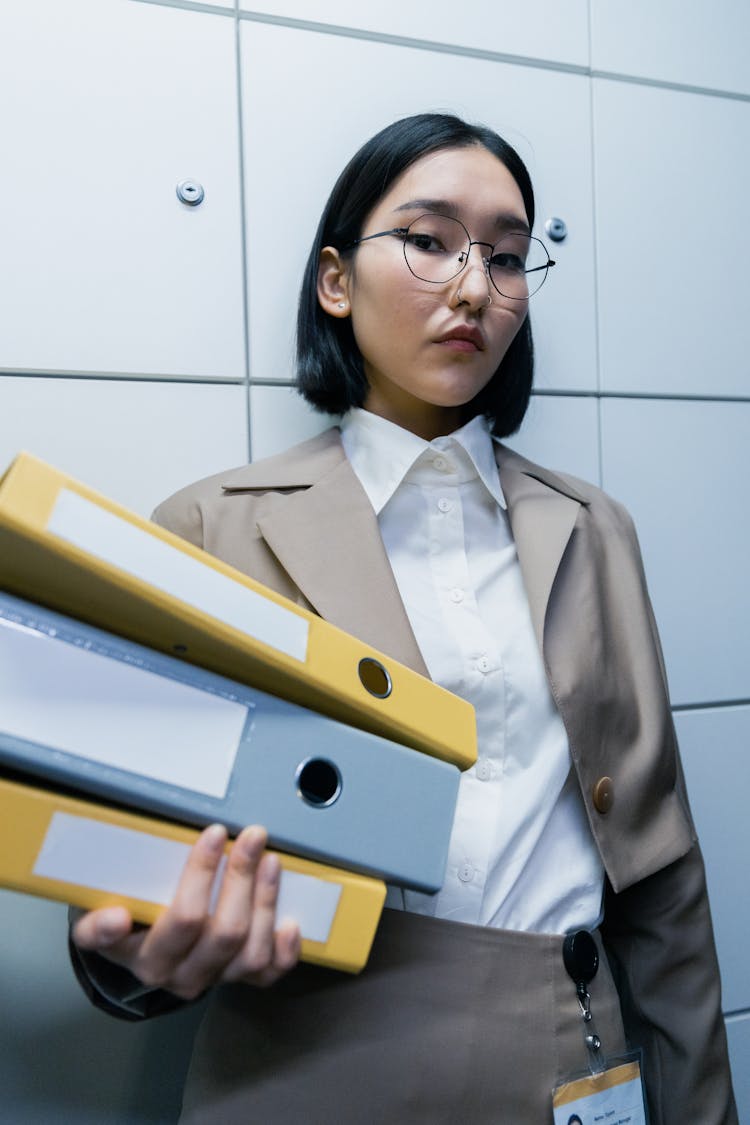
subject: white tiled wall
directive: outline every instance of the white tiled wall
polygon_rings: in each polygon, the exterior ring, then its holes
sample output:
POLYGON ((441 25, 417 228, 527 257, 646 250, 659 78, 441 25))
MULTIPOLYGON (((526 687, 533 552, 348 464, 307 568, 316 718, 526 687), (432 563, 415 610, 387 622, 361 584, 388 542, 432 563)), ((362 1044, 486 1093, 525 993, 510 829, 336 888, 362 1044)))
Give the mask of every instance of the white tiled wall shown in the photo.
POLYGON ((598 294, 602 390, 649 393, 747 396, 750 321, 746 313, 748 285, 746 263, 750 254, 750 228, 746 216, 750 172, 747 156, 750 146, 750 100, 734 100, 605 80, 593 81, 593 94, 598 294))
POLYGON ((750 39, 750 7, 742 0, 657 0, 591 0, 591 64, 594 69, 650 79, 666 83, 676 83, 750 95, 750 71, 747 64, 747 44, 750 39))
POLYGON ((147 517, 159 501, 188 482, 247 461, 248 438, 246 389, 243 385, 37 377, 0 376, 2 419, 0 426, 0 463, 3 467, 23 448, 147 517))
POLYGON ((747 520, 748 451, 750 447, 750 403, 629 399, 604 399, 601 405, 603 486, 630 508, 639 530, 649 582, 665 650, 673 702, 678 704, 750 699, 750 600, 747 595, 750 530, 747 520))
POLYGON ((141 1026, 118 1021, 90 1007, 73 976, 67 953, 67 911, 63 905, 0 890, 0 988, 5 1014, 0 1027, 0 1120, 6 1125, 126 1125, 164 1125, 176 1121, 193 1037, 202 1012, 202 1006, 141 1026))
POLYGON ((0 6, 0 83, 9 92, 0 117, 0 150, 3 154, 0 217, 0 370, 22 370, 244 378, 241 229, 234 28, 232 19, 122 0, 41 0, 31 5, 11 1, 0 6), (178 201, 176 185, 189 177, 202 183, 205 201, 195 208, 178 201))
POLYGON ((250 393, 250 416, 251 446, 255 460, 278 453, 315 435, 335 423, 337 419, 314 410, 301 398, 293 388, 286 386, 252 386, 250 393))
MULTIPOLYGON (((529 0, 458 7, 448 0, 348 5, 338 0, 212 0, 200 4, 122 0, 8 0, 0 6, 0 103, 14 109, 0 115, 0 463, 24 446, 142 512, 191 479, 282 449, 328 425, 289 390, 298 278, 333 176, 363 139, 395 117, 428 108, 454 111, 504 132, 530 165, 538 196, 538 231, 552 215, 566 220, 569 236, 551 250, 558 263, 533 305, 538 390, 525 425, 509 443, 527 456, 600 483, 634 511, 664 643, 691 796, 707 860, 737 1091, 744 1125, 750 1125, 750 985, 743 955, 750 922, 745 902, 750 721, 747 500, 750 392, 747 296, 750 82, 745 57, 750 17, 745 0, 529 0), (206 200, 195 209, 178 202, 174 187, 185 177, 202 183, 206 200)), ((0 1023, 1 1120, 125 1125, 174 1121, 195 1014, 144 1027, 120 1025, 91 1010, 67 974, 61 908, 1 893, 2 995, 17 1018, 0 1023)))
POLYGON ((735 1093, 740 1115, 740 1125, 746 1125, 750 1118, 750 1067, 747 1062, 750 1057, 750 1015, 738 1015, 727 1020, 727 1031, 730 1057, 732 1068, 735 1093))
POLYGON ((750 706, 678 712, 676 721, 692 808, 703 849, 711 897, 718 952, 722 967, 724 1009, 730 1012, 750 1010, 750 974, 747 963, 747 936, 750 931, 750 898, 738 880, 738 866, 745 866, 748 849, 746 802, 750 784, 750 763, 747 756, 750 743, 750 706))
POLYGON ((518 434, 508 438, 506 444, 526 457, 543 464, 552 469, 559 469, 588 481, 598 484, 601 476, 598 441, 598 403, 591 397, 546 396, 536 394, 532 399, 522 427, 518 434))
POLYGON ((429 45, 449 45, 453 48, 546 59, 573 65, 587 65, 589 54, 588 9, 586 0, 528 0, 522 5, 506 2, 460 6, 449 0, 382 0, 377 4, 353 4, 347 0, 239 0, 240 11, 256 13, 366 32, 374 36, 404 37, 429 45))

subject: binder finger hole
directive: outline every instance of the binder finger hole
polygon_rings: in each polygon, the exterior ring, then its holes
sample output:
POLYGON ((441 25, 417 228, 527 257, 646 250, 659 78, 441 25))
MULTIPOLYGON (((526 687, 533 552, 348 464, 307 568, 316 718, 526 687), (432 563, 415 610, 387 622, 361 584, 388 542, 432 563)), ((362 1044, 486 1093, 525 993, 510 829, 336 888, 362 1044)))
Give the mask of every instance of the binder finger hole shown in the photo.
POLYGON ((314 807, 320 808, 332 805, 338 798, 342 789, 342 779, 338 769, 331 761, 321 758, 311 758, 300 764, 297 770, 296 777, 297 791, 304 801, 314 807))
POLYGON ((392 688, 391 679, 385 667, 378 661, 373 658, 364 658, 359 661, 358 672, 361 683, 370 694, 379 698, 386 698, 391 694, 392 688))

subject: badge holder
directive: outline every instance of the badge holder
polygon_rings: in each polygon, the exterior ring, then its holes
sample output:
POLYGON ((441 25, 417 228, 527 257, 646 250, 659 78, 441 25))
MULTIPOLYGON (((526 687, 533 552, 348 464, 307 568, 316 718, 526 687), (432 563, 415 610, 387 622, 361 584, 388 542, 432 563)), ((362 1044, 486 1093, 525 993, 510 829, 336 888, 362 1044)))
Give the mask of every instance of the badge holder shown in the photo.
POLYGON ((589 1064, 589 1070, 566 1080, 553 1090, 553 1111, 554 1125, 649 1125, 642 1079, 640 1052, 632 1052, 615 1057, 607 1057, 594 1025, 589 987, 599 968, 599 955, 596 943, 588 931, 581 930, 567 935, 563 942, 563 963, 575 986, 581 1014, 582 1028, 589 1064))

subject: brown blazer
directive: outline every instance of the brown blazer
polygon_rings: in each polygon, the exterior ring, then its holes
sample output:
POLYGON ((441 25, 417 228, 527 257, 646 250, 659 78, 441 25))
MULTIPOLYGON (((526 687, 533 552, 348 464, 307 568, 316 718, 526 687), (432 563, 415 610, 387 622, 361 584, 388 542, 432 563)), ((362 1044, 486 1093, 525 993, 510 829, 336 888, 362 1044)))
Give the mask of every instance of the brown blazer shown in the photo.
MULTIPOLYGON (((592 827, 612 887, 619 892, 686 855, 696 836, 678 772, 676 745, 659 646, 632 522, 623 508, 590 485, 549 472, 498 445, 500 474, 537 636, 553 693, 569 736, 571 751, 592 827), (611 808, 603 790, 611 789, 611 808)), ((423 674, 428 674, 399 596, 370 503, 346 459, 336 428, 283 454, 193 484, 157 508, 153 518, 185 538, 423 674)))
MULTIPOLYGON (((552 691, 567 731, 572 757, 591 825, 608 877, 602 934, 616 975, 628 1038, 645 1049, 649 1099, 653 1121, 713 1125, 736 1123, 721 1012, 719 979, 702 862, 685 792, 671 716, 663 663, 633 524, 624 509, 593 486, 542 469, 501 445, 497 447, 498 466, 535 627, 552 691)), ((337 429, 332 429, 284 454, 206 479, 177 493, 153 513, 157 522, 423 674, 427 672, 398 593, 370 503, 345 456, 337 429)))

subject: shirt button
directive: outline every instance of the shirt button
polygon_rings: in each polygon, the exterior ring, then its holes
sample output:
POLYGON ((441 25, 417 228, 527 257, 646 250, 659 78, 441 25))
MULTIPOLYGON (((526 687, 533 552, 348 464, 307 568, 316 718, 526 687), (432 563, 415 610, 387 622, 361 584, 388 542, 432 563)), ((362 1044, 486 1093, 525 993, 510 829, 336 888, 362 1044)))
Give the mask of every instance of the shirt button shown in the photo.
POLYGON ((451 512, 453 505, 452 501, 445 497, 441 497, 437 502, 437 508, 443 513, 451 512))
POLYGON ((491 668, 491 660, 485 655, 478 658, 476 665, 477 668, 481 673, 486 674, 490 672, 491 668))
POLYGON ((464 863, 459 867, 458 874, 458 879, 464 883, 470 883, 474 876, 474 867, 469 863, 464 863))
POLYGON ((478 759, 476 766, 476 775, 479 780, 486 781, 492 779, 493 770, 491 762, 486 759, 478 759))
POLYGON ((462 602, 464 598, 464 591, 460 588, 455 588, 450 591, 450 600, 457 604, 462 602))
POLYGON ((444 472, 451 472, 453 469, 453 463, 446 457, 439 454, 433 458, 432 464, 435 469, 444 472))

